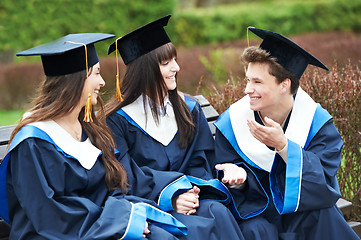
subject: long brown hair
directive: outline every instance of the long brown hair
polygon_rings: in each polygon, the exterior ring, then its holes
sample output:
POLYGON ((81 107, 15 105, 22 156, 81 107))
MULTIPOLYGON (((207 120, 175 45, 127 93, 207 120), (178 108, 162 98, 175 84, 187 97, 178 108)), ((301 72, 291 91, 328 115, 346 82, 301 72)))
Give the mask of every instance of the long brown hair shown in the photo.
MULTIPOLYGON (((10 144, 18 131, 24 126, 30 123, 52 119, 58 117, 62 117, 72 110, 80 100, 86 77, 86 70, 66 75, 51 77, 47 77, 43 82, 37 97, 33 103, 33 107, 27 112, 31 113, 29 116, 21 120, 12 133, 10 140, 10 144)), ((109 190, 113 190, 119 187, 122 191, 126 191, 127 183, 127 179, 126 172, 121 164, 116 160, 114 153, 115 144, 110 131, 107 127, 104 119, 98 119, 92 111, 93 122, 84 122, 84 106, 78 116, 78 118, 82 126, 82 127, 92 143, 93 144, 102 151, 102 159, 106 171, 105 180, 109 190)), ((103 102, 99 96, 98 99, 100 111, 101 113, 103 110, 103 102)), ((93 71, 91 66, 89 74, 93 71)))
MULTIPOLYGON (((160 70, 159 64, 163 61, 165 61, 177 56, 176 49, 172 43, 168 43, 148 53, 141 56, 128 64, 120 89, 123 96, 123 101, 118 101, 114 96, 105 106, 105 112, 107 116, 113 113, 119 109, 133 102, 142 94, 149 96, 148 101, 154 120, 158 122, 160 111, 156 103, 160 103, 161 108, 164 108, 164 100, 167 93, 168 92, 169 99, 173 107, 178 129, 178 143, 181 148, 186 147, 193 139, 195 130, 195 126, 189 109, 177 90, 177 88, 173 90, 167 90, 167 87, 160 70)), ((143 98, 143 102, 147 101, 147 98, 143 98)))

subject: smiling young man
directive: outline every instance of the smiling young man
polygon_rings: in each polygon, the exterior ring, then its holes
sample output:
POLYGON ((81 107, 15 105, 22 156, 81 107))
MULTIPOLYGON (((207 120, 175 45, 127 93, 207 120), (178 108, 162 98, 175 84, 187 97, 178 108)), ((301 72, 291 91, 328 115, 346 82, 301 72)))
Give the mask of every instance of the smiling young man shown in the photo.
POLYGON ((246 96, 230 106, 220 117, 215 124, 217 128, 216 137, 216 158, 218 162, 216 168, 219 172, 219 179, 226 183, 232 193, 234 200, 231 210, 235 213, 244 237, 250 239, 359 239, 346 222, 336 205, 340 193, 336 175, 340 163, 343 141, 333 122, 331 115, 311 98, 308 94, 299 87, 299 80, 309 63, 327 70, 326 66, 306 51, 282 35, 261 29, 249 28, 253 32, 264 40, 259 47, 248 47, 242 55, 242 60, 247 68, 246 73, 247 84, 245 90, 246 96))

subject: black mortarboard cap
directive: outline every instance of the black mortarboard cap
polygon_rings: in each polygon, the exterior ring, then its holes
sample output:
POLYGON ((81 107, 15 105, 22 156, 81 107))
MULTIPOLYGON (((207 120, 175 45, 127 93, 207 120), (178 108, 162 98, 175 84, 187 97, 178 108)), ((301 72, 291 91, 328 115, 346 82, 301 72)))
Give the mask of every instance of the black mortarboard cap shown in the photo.
POLYGON ((108 53, 109 54, 116 50, 116 46, 123 60, 126 65, 130 62, 143 55, 171 41, 163 27, 167 25, 171 15, 166 16, 161 18, 139 28, 131 32, 120 38, 109 46, 108 53))
POLYGON ((277 33, 252 27, 248 29, 258 36, 264 40, 259 47, 269 52, 271 56, 277 58, 277 62, 300 79, 308 64, 309 64, 328 70, 328 68, 321 62, 305 50, 289 39, 277 33))
POLYGON ((23 51, 16 54, 18 56, 27 56, 40 55, 42 60, 44 71, 46 76, 58 76, 73 73, 87 69, 86 68, 84 43, 87 47, 88 67, 91 67, 100 61, 95 48, 94 43, 114 37, 116 35, 101 33, 80 33, 78 34, 70 34, 52 42, 48 43, 23 51), (82 43, 80 44, 73 44, 75 43, 82 43))

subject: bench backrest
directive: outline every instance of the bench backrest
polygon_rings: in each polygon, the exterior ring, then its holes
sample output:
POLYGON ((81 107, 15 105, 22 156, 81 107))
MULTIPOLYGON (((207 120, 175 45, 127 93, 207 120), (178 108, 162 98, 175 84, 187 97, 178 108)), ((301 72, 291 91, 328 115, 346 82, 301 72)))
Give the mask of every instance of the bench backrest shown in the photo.
POLYGON ((1 160, 4 156, 6 152, 6 148, 7 148, 10 137, 12 132, 16 126, 17 125, 10 125, 8 126, 1 126, 0 129, 0 158, 1 160))

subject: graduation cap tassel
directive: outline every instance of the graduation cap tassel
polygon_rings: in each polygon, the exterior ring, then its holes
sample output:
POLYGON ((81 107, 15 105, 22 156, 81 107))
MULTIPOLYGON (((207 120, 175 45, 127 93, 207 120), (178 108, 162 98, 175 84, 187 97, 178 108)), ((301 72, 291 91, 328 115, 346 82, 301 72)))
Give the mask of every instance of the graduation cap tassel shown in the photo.
MULTIPOLYGON (((248 26, 250 27, 247 27, 247 33, 246 31, 247 35, 247 40, 248 48, 250 46, 249 42, 249 38, 248 31, 249 33, 249 28, 253 27, 252 26, 248 26)), ((244 80, 245 82, 247 80, 245 75, 244 80)), ((245 70, 245 72, 246 72, 246 71, 245 70)))
POLYGON ((248 32, 249 34, 249 28, 255 28, 251 26, 248 26, 247 29, 247 40, 248 48, 250 46, 249 41, 249 37, 248 32))
POLYGON ((119 75, 119 71, 118 58, 118 54, 117 43, 118 39, 121 39, 119 38, 115 41, 116 51, 116 65, 117 69, 116 80, 116 100, 121 101, 123 101, 123 97, 120 90, 119 75))
POLYGON ((92 115, 91 117, 92 110, 91 95, 89 92, 88 97, 88 98, 86 103, 84 117, 83 121, 88 122, 93 122, 92 115))
POLYGON ((88 91, 88 96, 87 101, 85 107, 84 117, 83 121, 86 122, 93 122, 92 115, 91 117, 92 110, 91 95, 89 87, 89 83, 88 76, 89 76, 88 69, 88 63, 87 48, 86 44, 82 43, 78 43, 70 41, 65 41, 74 44, 79 44, 84 46, 85 48, 85 52, 86 70, 86 79, 88 91))

